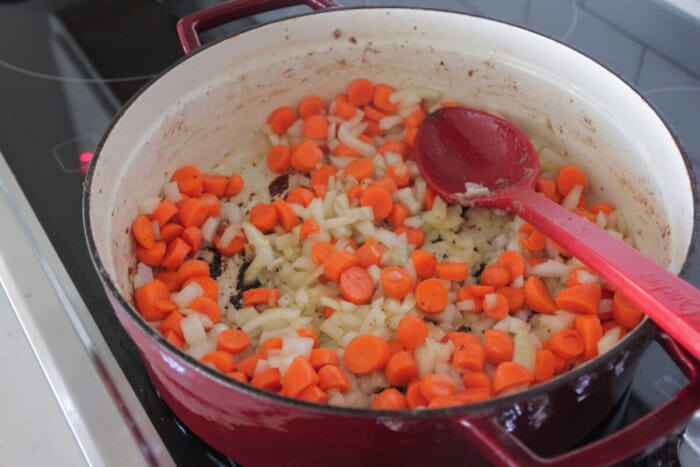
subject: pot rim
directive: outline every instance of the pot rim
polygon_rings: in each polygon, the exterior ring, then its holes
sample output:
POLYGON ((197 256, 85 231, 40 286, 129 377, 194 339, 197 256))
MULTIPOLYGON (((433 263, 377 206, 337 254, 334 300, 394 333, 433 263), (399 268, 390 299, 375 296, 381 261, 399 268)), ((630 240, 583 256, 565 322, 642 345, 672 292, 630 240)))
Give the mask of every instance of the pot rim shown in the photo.
MULTIPOLYGON (((318 404, 279 395, 227 377, 222 373, 201 363, 173 345, 145 321, 141 317, 128 300, 124 298, 112 281, 99 256, 92 232, 90 217, 90 198, 96 163, 100 156, 104 145, 118 121, 143 93, 186 60, 228 40, 259 28, 274 27, 312 15, 327 14, 348 14, 360 10, 406 10, 420 12, 444 13, 465 16, 513 27, 556 43, 577 53, 585 60, 590 60, 606 71, 612 79, 620 80, 647 105, 658 118, 672 138, 683 161, 692 187, 696 187, 696 179, 692 164, 678 137, 669 125, 658 108, 631 83, 598 60, 558 39, 507 21, 490 18, 482 15, 437 8, 412 7, 361 6, 313 11, 252 26, 242 31, 206 44, 189 54, 181 57, 139 89, 116 114, 103 134, 97 147, 85 179, 83 194, 83 225, 91 259, 105 288, 117 301, 124 312, 136 325, 145 334, 191 369, 219 383, 253 397, 290 406, 296 409, 313 411, 340 416, 365 417, 400 420, 478 415, 492 410, 497 407, 535 398, 551 391, 554 387, 571 382, 589 373, 594 366, 607 364, 641 339, 647 338, 657 328, 651 319, 646 319, 619 342, 614 348, 563 374, 527 390, 466 405, 442 408, 391 410, 361 409, 318 404)), ((692 192, 694 216, 689 248, 679 274, 683 278, 688 272, 690 259, 693 255, 700 225, 698 221, 698 209, 700 205, 700 196, 696 188, 692 192)))

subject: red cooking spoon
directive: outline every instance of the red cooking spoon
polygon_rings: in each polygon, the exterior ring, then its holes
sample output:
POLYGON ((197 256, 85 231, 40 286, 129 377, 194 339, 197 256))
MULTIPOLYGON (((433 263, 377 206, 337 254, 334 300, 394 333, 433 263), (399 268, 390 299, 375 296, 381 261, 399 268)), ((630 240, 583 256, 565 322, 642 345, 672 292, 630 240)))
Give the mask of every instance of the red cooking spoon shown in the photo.
POLYGON ((430 187, 445 200, 462 204, 504 209, 514 212, 567 250, 592 269, 636 305, 700 361, 700 291, 660 266, 624 242, 535 191, 534 187, 540 171, 539 159, 530 141, 519 129, 507 122, 490 114, 467 108, 455 107, 441 109, 429 115, 419 129, 416 141, 416 156, 419 169, 430 187), (464 196, 466 183, 477 184, 473 196, 464 196))

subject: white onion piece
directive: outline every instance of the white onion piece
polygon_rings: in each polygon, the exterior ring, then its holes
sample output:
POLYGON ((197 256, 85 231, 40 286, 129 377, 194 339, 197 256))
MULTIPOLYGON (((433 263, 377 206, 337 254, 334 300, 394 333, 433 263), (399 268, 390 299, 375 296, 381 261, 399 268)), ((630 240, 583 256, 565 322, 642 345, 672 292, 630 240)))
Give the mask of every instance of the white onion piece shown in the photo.
POLYGON ((583 190, 583 186, 579 185, 575 185, 571 190, 561 202, 562 206, 570 210, 574 209, 578 206, 581 196, 583 190))
POLYGON ((498 297, 496 293, 489 293, 484 296, 484 308, 486 308, 490 309, 495 308, 498 304, 498 297))
POLYGON ((143 263, 139 262, 137 265, 137 271, 132 280, 134 289, 137 289, 149 282, 153 280, 153 273, 151 268, 143 263))
POLYGON ((236 224, 232 223, 227 226, 223 232, 220 239, 219 244, 224 245, 229 245, 240 233, 240 227, 236 224))
POLYGON ((314 340, 311 338, 299 336, 286 336, 282 338, 282 347, 279 354, 280 357, 289 356, 295 356, 300 355, 306 358, 308 358, 314 344, 314 340))
POLYGON ((374 146, 363 141, 354 136, 345 123, 339 126, 338 135, 338 139, 343 143, 354 149, 365 157, 371 157, 377 152, 374 146))
POLYGON ((213 217, 209 217, 204 223, 201 228, 202 238, 208 242, 212 242, 216 234, 219 224, 219 220, 213 217))
POLYGON ((390 129, 401 124, 403 120, 403 117, 399 115, 391 115, 382 118, 378 124, 380 129, 385 131, 390 129))
POLYGON ((618 326, 610 329, 604 334, 597 344, 597 349, 599 354, 603 354, 612 348, 620 339, 622 328, 618 326))
POLYGON ((529 370, 530 372, 534 372, 536 348, 526 327, 522 327, 515 333, 514 340, 513 362, 517 363, 529 370))
POLYGON ((277 321, 277 320, 289 322, 299 317, 300 313, 300 310, 289 308, 268 308, 256 317, 243 324, 241 328, 244 331, 248 333, 254 329, 261 327, 272 321, 277 321))
POLYGON ((206 341, 207 337, 203 324, 199 317, 199 313, 193 313, 181 320, 180 324, 183 335, 186 342, 189 346, 192 346, 202 342, 206 341))
POLYGON ((472 311, 476 310, 476 305, 474 300, 472 299, 469 299, 465 300, 456 302, 456 306, 459 311, 472 311))
POLYGON ((606 313, 612 311, 613 300, 608 298, 604 299, 602 299, 599 304, 598 311, 598 313, 606 313))
POLYGON ((138 207, 138 215, 151 215, 162 201, 161 197, 155 196, 151 196, 143 199, 139 202, 138 207))
POLYGON ((231 223, 238 223, 242 222, 243 218, 243 214, 239 206, 232 202, 224 203, 223 210, 227 220, 231 223))
POLYGON ((579 269, 576 273, 578 281, 583 284, 586 283, 594 283, 599 282, 599 277, 585 270, 581 269, 579 269))
POLYGON ((557 278, 566 277, 571 271, 573 267, 557 261, 551 260, 547 260, 547 261, 531 267, 529 271, 531 274, 546 278, 557 278))
POLYGON ((391 165, 402 162, 404 160, 402 155, 398 153, 388 151, 384 153, 384 157, 387 165, 391 165))
POLYGON ((179 190, 177 183, 173 181, 165 184, 163 188, 163 193, 166 198, 174 203, 176 203, 182 200, 182 196, 179 190))
POLYGON ((170 297, 180 308, 184 308, 195 299, 203 295, 204 291, 198 283, 193 281, 178 292, 172 293, 170 297))

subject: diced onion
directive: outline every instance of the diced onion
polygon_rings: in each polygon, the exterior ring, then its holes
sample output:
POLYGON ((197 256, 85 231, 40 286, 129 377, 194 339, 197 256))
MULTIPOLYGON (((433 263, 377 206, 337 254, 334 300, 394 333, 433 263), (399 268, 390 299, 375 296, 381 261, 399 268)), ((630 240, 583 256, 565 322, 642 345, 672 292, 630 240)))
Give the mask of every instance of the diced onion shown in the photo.
POLYGON ((579 185, 575 185, 565 197, 561 202, 562 206, 570 210, 574 209, 578 206, 581 196, 583 190, 583 186, 579 185))
POLYGON ((204 223, 201 228, 202 238, 208 242, 212 242, 216 234, 219 224, 219 220, 213 217, 209 217, 204 223))
POLYGON ((138 205, 138 211, 139 215, 151 215, 162 201, 161 197, 154 196, 150 196, 152 197, 147 197, 141 200, 138 205))
POLYGON ((185 340, 188 345, 192 346, 202 342, 206 341, 207 337, 204 327, 197 312, 183 318, 180 323, 181 329, 185 340))
POLYGON ((139 262, 137 265, 137 270, 136 274, 132 278, 134 288, 137 289, 149 282, 153 281, 153 273, 151 268, 143 263, 139 262))
POLYGON ((198 283, 193 281, 189 284, 181 289, 179 292, 175 292, 171 294, 171 298, 180 308, 184 308, 195 299, 203 295, 204 291, 198 283))
POLYGON ((163 193, 166 198, 174 203, 176 203, 182 200, 182 196, 179 190, 177 183, 173 181, 165 184, 163 188, 163 193))

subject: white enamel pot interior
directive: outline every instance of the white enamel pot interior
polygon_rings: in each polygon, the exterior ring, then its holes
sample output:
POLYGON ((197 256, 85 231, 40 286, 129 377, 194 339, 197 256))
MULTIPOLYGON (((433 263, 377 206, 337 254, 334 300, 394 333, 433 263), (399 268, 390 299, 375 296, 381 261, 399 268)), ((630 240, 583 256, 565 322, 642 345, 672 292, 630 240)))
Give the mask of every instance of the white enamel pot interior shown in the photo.
POLYGON ((139 201, 158 192, 175 169, 184 164, 195 164, 206 172, 222 166, 242 173, 251 192, 265 188, 251 164, 265 156, 267 144, 262 128, 269 112, 278 106, 298 102, 302 97, 313 93, 329 99, 358 76, 389 83, 398 88, 427 86, 442 91, 445 99, 455 100, 476 108, 496 111, 526 132, 543 154, 559 154, 562 159, 545 163, 571 163, 585 170, 590 181, 590 201, 609 200, 623 212, 639 249, 674 272, 679 272, 689 251, 693 229, 694 201, 692 177, 674 137, 646 101, 609 71, 578 52, 526 30, 482 18, 429 10, 372 8, 328 11, 273 23, 217 43, 187 57, 142 91, 121 113, 102 142, 90 174, 88 224, 89 242, 94 246, 98 268, 124 308, 132 306, 130 276, 136 261, 128 228, 135 217, 139 201))

